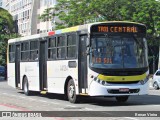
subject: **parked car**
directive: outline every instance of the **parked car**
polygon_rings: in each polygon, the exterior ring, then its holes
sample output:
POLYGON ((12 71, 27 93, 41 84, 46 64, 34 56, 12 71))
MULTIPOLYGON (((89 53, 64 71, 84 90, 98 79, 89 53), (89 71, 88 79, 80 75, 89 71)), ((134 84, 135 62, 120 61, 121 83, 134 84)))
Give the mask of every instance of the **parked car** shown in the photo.
POLYGON ((159 69, 154 73, 153 78, 153 83, 152 81, 154 89, 156 90, 160 89, 160 69, 159 69))
POLYGON ((4 66, 0 66, 0 76, 6 77, 5 76, 5 67, 4 66))

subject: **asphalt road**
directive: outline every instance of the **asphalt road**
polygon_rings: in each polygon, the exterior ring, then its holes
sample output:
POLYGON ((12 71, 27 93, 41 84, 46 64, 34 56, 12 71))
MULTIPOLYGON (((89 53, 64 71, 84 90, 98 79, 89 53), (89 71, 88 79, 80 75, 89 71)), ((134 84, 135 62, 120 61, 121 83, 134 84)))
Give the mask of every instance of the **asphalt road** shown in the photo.
POLYGON ((0 81, 0 111, 63 111, 63 112, 59 112, 58 115, 56 113, 52 113, 48 112, 48 116, 55 117, 54 119, 77 119, 78 120, 87 119, 97 120, 102 119, 106 119, 106 116, 108 116, 107 119, 115 120, 119 119, 134 120, 149 119, 147 120, 154 119, 158 119, 160 118, 156 117, 157 111, 159 114, 157 115, 160 115, 160 90, 155 90, 152 88, 150 88, 149 93, 149 95, 139 96, 130 96, 129 100, 125 103, 119 103, 114 99, 116 98, 91 98, 93 97, 82 98, 82 102, 77 104, 73 104, 63 99, 63 95, 52 94, 42 95, 38 93, 34 93, 33 95, 29 96, 25 96, 22 91, 18 90, 15 89, 7 85, 7 81, 1 80, 0 81), (63 115, 65 116, 67 115, 70 117, 64 118, 63 115), (71 111, 69 112, 64 112, 65 111, 71 111), (138 111, 143 111, 142 113, 138 111), (77 116, 73 118, 72 116, 77 116), (111 116, 116 116, 114 117, 109 117, 111 116), (121 111, 125 111, 126 112, 121 112, 121 111), (104 117, 99 117, 102 116, 104 117))

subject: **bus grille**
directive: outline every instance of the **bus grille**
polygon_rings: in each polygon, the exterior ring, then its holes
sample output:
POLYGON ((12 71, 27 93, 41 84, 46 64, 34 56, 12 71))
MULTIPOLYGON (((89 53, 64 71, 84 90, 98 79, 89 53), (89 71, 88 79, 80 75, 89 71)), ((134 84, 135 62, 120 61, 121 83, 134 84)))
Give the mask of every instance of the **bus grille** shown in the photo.
POLYGON ((136 84, 140 81, 128 81, 124 82, 108 82, 106 83, 113 84, 136 84))
POLYGON ((108 93, 113 94, 124 94, 137 93, 141 90, 139 89, 128 89, 130 90, 126 92, 122 92, 117 89, 108 89, 108 91, 107 89, 108 93))

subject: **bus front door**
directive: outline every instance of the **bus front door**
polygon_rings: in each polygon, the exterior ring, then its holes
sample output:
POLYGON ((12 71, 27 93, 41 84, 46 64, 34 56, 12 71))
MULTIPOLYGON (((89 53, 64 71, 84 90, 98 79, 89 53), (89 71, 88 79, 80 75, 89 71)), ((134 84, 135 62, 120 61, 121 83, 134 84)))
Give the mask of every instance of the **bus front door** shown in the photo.
POLYGON ((15 83, 16 89, 18 87, 19 89, 20 85, 20 44, 18 44, 16 45, 15 56, 15 83))
POLYGON ((79 44, 79 48, 78 61, 78 75, 79 83, 78 81, 79 87, 79 91, 80 93, 84 93, 88 92, 85 90, 88 88, 87 75, 87 53, 86 55, 87 48, 86 43, 87 39, 87 35, 82 35, 84 36, 80 36, 79 44))
POLYGON ((42 91, 46 91, 47 89, 47 42, 45 39, 44 41, 40 41, 39 56, 39 72, 40 80, 39 78, 40 82, 40 90, 42 91))

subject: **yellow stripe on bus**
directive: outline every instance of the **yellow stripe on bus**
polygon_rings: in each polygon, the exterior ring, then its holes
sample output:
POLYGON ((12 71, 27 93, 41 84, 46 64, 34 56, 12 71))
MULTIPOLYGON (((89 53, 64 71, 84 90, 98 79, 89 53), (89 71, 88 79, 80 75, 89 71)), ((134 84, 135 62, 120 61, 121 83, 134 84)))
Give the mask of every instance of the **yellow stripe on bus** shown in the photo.
POLYGON ((80 95, 87 96, 89 95, 86 93, 80 93, 80 95))
POLYGON ((124 82, 133 81, 137 81, 144 80, 147 75, 145 74, 147 73, 141 75, 127 76, 105 76, 100 74, 98 77, 98 79, 103 80, 109 82, 124 82))
POLYGON ((47 94, 47 91, 42 91, 39 93, 43 94, 47 94))

